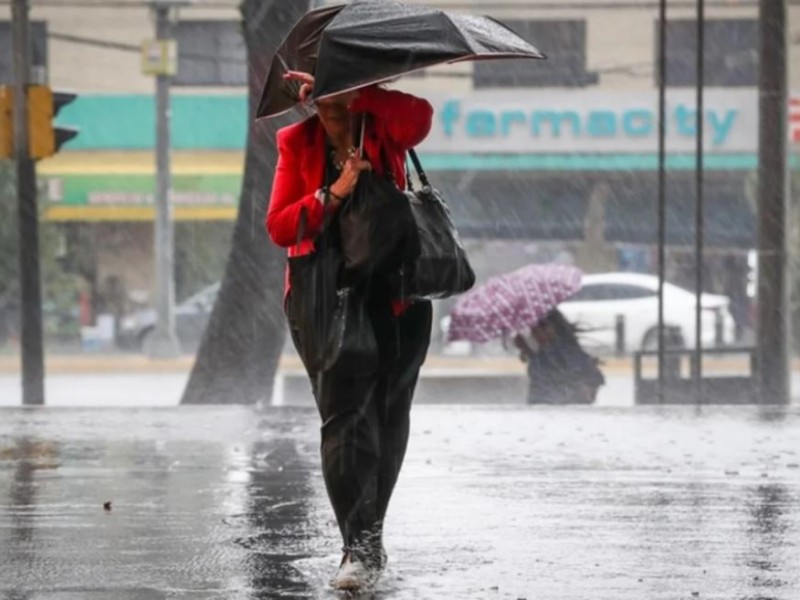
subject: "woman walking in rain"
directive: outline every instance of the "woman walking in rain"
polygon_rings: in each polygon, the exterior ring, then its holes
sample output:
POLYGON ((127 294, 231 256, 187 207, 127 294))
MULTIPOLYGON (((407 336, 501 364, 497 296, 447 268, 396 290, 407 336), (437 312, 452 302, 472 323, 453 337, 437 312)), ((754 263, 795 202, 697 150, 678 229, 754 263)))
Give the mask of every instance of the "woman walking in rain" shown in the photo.
MULTIPOLYGON (((409 436, 409 414, 419 370, 425 359, 430 339, 432 305, 426 301, 407 303, 396 301, 386 282, 373 276, 364 288, 362 300, 366 317, 361 326, 372 329, 377 345, 369 363, 378 367, 364 370, 345 360, 321 369, 304 359, 321 419, 321 455, 324 480, 343 540, 343 558, 332 585, 339 590, 357 590, 373 586, 387 562, 382 540, 384 518, 403 460, 409 436)), ((405 153, 424 139, 430 130, 433 110, 427 101, 399 92, 373 86, 315 101, 317 115, 277 132, 279 155, 266 222, 271 240, 288 250, 290 259, 316 252, 315 242, 324 231, 336 245, 339 214, 358 185, 361 172, 372 170, 393 180, 401 190, 405 184, 405 153), (359 139, 363 139, 364 157, 359 152, 359 139)), ((302 345, 314 323, 305 322, 297 306, 302 299, 292 289, 291 259, 285 306, 292 336, 301 358, 307 354, 302 345)), ((315 79, 307 73, 289 71, 284 78, 300 82, 300 100, 307 99, 315 79)))
POLYGON ((598 388, 605 383, 605 379, 598 365, 598 360, 590 355, 581 347, 576 334, 576 327, 566 319, 558 309, 553 309, 541 322, 530 328, 530 336, 515 335, 513 341, 515 346, 520 352, 520 359, 527 364, 529 383, 528 404, 590 404, 595 402, 598 388))

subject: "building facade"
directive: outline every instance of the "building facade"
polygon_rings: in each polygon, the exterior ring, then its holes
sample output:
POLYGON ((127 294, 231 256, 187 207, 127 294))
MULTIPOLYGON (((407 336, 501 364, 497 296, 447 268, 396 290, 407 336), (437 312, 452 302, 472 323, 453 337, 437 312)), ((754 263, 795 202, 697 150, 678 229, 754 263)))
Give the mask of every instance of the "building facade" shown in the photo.
MULTIPOLYGON (((487 13, 503 21, 547 54, 550 60, 470 63, 435 68, 406 78, 396 85, 429 98, 437 108, 433 130, 419 151, 436 184, 444 190, 463 234, 476 249, 479 272, 488 274, 511 263, 550 258, 572 260, 588 270, 648 269, 656 232, 657 101, 657 1, 593 0, 554 2, 544 0, 476 2, 434 0, 431 4, 454 10, 487 13)), ((140 45, 153 36, 154 24, 148 6, 138 2, 91 3, 74 0, 55 0, 33 7, 35 76, 55 87, 79 92, 80 98, 61 112, 59 121, 81 128, 81 133, 63 152, 39 165, 46 196, 45 219, 62 224, 71 237, 91 237, 96 255, 94 286, 101 288, 110 276, 122 281, 127 292, 148 303, 152 278, 152 239, 155 125, 153 78, 142 74, 140 45)), ((175 219, 182 236, 202 240, 211 232, 222 238, 238 207, 247 121, 245 56, 236 1, 220 0, 188 4, 177 13, 178 71, 173 83, 172 126, 175 219)), ((707 1, 705 134, 706 196, 706 235, 710 254, 742 253, 755 245, 754 175, 757 163, 757 108, 758 46, 756 1, 707 1)), ((693 1, 670 0, 667 34, 668 239, 678 257, 693 237, 696 44, 693 1)), ((790 65, 800 65, 800 2, 789 1, 790 65)), ((10 47, 9 7, 0 5, 0 48, 10 47)), ((795 169, 800 130, 795 116, 789 132, 795 169)), ((789 68, 790 89, 800 90, 800 68, 789 68)), ((10 67, 7 54, 0 62, 0 80, 9 81, 10 67)))

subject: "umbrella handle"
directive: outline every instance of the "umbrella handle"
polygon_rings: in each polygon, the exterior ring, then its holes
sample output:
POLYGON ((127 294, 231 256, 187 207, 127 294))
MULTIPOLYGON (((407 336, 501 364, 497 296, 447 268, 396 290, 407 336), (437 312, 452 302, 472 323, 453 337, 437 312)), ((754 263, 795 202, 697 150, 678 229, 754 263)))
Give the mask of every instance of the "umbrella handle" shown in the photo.
POLYGON ((364 149, 365 125, 366 117, 366 113, 362 113, 361 126, 360 130, 359 153, 360 158, 363 159, 364 155, 363 151, 364 149))

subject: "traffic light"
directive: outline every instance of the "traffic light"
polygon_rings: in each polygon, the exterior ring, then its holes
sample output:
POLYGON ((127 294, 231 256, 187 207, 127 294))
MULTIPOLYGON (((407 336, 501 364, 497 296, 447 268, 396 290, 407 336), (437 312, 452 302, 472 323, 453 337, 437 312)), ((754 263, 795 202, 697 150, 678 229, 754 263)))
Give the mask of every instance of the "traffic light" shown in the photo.
MULTIPOLYGON (((53 92, 48 86, 32 85, 27 88, 30 158, 39 159, 51 156, 60 150, 61 146, 78 135, 78 129, 55 126, 53 121, 62 107, 74 101, 77 96, 73 93, 63 92, 53 92)), ((13 111, 14 90, 12 86, 0 86, 0 158, 14 158, 13 111)))
POLYGON ((73 93, 63 92, 53 92, 49 87, 37 85, 28 87, 28 104, 30 157, 36 159, 45 158, 53 155, 60 150, 61 146, 78 135, 78 129, 55 126, 53 121, 63 107, 74 101, 77 95, 73 93))
POLYGON ((12 158, 13 146, 12 104, 13 92, 12 88, 5 86, 0 86, 0 159, 8 159, 12 158))

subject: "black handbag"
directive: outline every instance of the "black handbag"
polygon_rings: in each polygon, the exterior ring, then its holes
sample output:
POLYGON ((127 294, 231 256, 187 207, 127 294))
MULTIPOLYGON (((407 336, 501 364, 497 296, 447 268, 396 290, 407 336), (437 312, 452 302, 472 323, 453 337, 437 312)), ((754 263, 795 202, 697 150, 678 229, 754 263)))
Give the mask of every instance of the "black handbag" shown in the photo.
MULTIPOLYGON (((353 194, 348 198, 339 211, 339 221, 344 262, 343 270, 345 283, 358 285, 375 276, 386 276, 399 270, 402 265, 419 257, 420 248, 415 221, 405 193, 397 187, 391 176, 392 172, 383 151, 380 156, 384 169, 384 176, 371 171, 362 172, 353 194)), ((364 125, 362 121, 361 147, 363 155, 363 139, 364 125)))
MULTIPOLYGON (((290 296, 288 300, 287 312, 292 338, 307 372, 312 379, 336 365, 341 366, 345 361, 353 373, 365 372, 377 368, 378 352, 374 331, 365 310, 363 299, 351 288, 339 286, 344 259, 341 249, 331 242, 330 221, 327 217, 323 230, 315 241, 316 250, 310 254, 289 258, 290 296)), ((302 239, 306 224, 306 214, 303 210, 300 219, 298 242, 302 239)))
POLYGON ((409 177, 409 190, 406 195, 414 220, 421 251, 415 259, 404 263, 399 271, 393 278, 392 287, 397 297, 404 300, 439 299, 466 292, 475 284, 475 276, 447 206, 440 192, 431 186, 415 151, 411 149, 409 153, 423 188, 414 191, 409 177))

